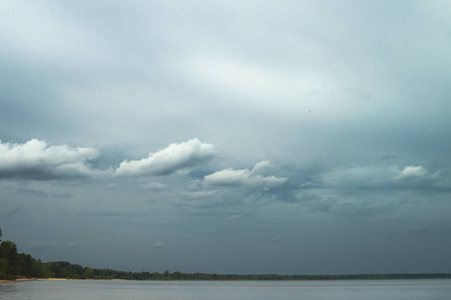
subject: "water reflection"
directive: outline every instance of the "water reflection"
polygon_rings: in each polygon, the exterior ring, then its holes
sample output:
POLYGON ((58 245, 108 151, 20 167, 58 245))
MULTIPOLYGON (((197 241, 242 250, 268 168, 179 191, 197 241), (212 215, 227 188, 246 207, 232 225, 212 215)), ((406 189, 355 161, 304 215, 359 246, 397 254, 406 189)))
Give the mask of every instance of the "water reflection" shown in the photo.
POLYGON ((231 299, 288 300, 301 298, 310 300, 327 299, 343 300, 356 299, 376 300, 385 299, 408 300, 416 299, 429 300, 449 300, 451 293, 451 280, 446 279, 438 280, 371 280, 303 281, 34 281, 0 284, 0 299, 20 300, 25 299, 109 299, 151 299, 155 300, 168 299, 199 300, 206 299, 227 300, 231 299))

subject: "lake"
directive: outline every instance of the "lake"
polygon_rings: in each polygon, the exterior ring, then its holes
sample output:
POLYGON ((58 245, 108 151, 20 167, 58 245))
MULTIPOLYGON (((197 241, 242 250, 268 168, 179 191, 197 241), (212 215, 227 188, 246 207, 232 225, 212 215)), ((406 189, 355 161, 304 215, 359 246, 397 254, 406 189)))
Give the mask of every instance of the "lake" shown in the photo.
POLYGON ((429 279, 427 280, 348 280, 326 281, 84 281, 80 280, 60 281, 29 281, 0 284, 0 299, 17 300, 40 299, 84 299, 141 299, 164 300, 172 299, 195 300, 209 299, 226 300, 235 299, 246 300, 250 299, 267 300, 297 299, 314 300, 326 299, 343 300, 357 299, 376 300, 451 300, 451 279, 429 279))

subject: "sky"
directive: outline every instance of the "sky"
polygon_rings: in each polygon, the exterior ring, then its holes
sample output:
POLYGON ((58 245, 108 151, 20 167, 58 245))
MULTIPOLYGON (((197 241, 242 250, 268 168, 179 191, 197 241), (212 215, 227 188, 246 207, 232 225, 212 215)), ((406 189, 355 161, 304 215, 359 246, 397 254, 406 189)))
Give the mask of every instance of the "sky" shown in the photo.
POLYGON ((19 250, 46 261, 68 261, 86 266, 130 271, 236 273, 328 274, 451 272, 451 84, 451 3, 447 1, 254 1, 250 0, 230 1, 112 1, 2 0, 0 6, 0 225, 5 239, 16 241, 19 250))

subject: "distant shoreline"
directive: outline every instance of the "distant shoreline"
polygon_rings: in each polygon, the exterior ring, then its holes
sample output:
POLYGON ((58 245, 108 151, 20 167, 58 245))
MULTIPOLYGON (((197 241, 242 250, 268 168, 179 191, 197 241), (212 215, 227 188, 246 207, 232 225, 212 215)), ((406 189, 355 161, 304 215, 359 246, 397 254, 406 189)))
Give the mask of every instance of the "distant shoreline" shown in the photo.
POLYGON ((27 281, 31 281, 40 280, 37 278, 19 278, 15 280, 0 280, 0 283, 7 283, 16 282, 27 281))
POLYGON ((348 280, 411 280, 434 279, 451 279, 451 273, 419 273, 417 274, 377 274, 376 276, 368 274, 350 275, 276 275, 280 277, 271 279, 272 278, 258 278, 259 275, 255 275, 251 274, 247 275, 237 275, 233 278, 227 277, 220 279, 191 278, 191 279, 182 278, 176 279, 167 278, 167 279, 140 279, 96 278, 52 278, 19 278, 15 280, 0 280, 0 283, 10 283, 28 281, 132 281, 193 281, 325 281, 348 280))
POLYGON ((28 281, 128 281, 124 279, 81 279, 61 278, 19 278, 15 280, 0 280, 0 283, 10 283, 28 281))

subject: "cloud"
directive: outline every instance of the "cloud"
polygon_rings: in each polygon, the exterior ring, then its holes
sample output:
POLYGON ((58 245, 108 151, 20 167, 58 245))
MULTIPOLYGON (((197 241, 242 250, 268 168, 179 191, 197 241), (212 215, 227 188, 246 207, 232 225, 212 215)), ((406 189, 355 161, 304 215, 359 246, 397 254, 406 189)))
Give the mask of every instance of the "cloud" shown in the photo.
POLYGON ((165 247, 165 244, 162 242, 156 242, 158 243, 153 243, 155 244, 151 245, 151 248, 161 248, 165 247))
POLYGON ((261 173, 262 171, 270 169, 274 167, 274 166, 269 160, 265 160, 265 161, 258 162, 253 168, 251 172, 255 174, 256 173, 261 173))
POLYGON ((173 143, 164 149, 160 150, 155 153, 150 153, 148 157, 140 160, 126 160, 122 162, 115 172, 119 176, 134 176, 157 175, 169 175, 178 170, 188 168, 209 160, 215 155, 215 148, 213 144, 203 143, 196 139, 191 139, 189 141, 177 144, 173 143))
POLYGON ((58 248, 67 249, 75 249, 84 248, 88 246, 85 242, 81 241, 73 241, 69 243, 63 243, 60 241, 41 241, 35 242, 33 241, 29 243, 29 247, 33 249, 54 249, 58 248))
POLYGON ((7 215, 7 218, 9 218, 15 214, 18 213, 22 212, 21 211, 21 209, 16 207, 17 208, 13 208, 7 215))
POLYGON ((269 240, 269 243, 273 244, 278 243, 282 241, 282 238, 278 236, 274 237, 269 240))
POLYGON ((407 231, 413 233, 428 233, 426 232, 430 231, 432 226, 428 224, 429 225, 425 225, 421 226, 420 225, 414 226, 408 228, 407 231))
MULTIPOLYGON (((196 57, 187 62, 185 67, 189 76, 197 78, 209 85, 212 85, 224 90, 229 91, 247 96, 247 102, 251 98, 258 98, 259 100, 276 97, 280 101, 297 98, 300 95, 313 91, 321 87, 320 81, 315 79, 310 73, 309 76, 302 74, 295 74, 278 69, 259 64, 251 63, 235 57, 230 57, 218 55, 212 56, 207 54, 196 57)), ((293 100, 291 104, 296 104, 293 100)))
POLYGON ((167 184, 164 184, 160 182, 155 182, 151 181, 153 182, 149 182, 141 184, 140 187, 141 188, 145 190, 149 190, 160 191, 166 188, 167 186, 167 184))
POLYGON ((146 215, 146 212, 141 210, 136 211, 132 210, 121 210, 106 208, 102 208, 104 209, 96 209, 77 211, 79 212, 74 212, 73 214, 77 216, 92 217, 99 217, 114 218, 118 217, 125 218, 130 218, 144 216, 146 215))
POLYGON ((340 169, 332 171, 325 173, 322 177, 323 182, 330 186, 338 187, 349 186, 368 186, 380 184, 390 178, 389 170, 379 167, 364 167, 358 166, 344 169, 340 169))
POLYGON ((230 220, 242 219, 243 217, 243 215, 241 214, 234 214, 230 216, 229 216, 225 219, 230 220))
POLYGON ((379 158, 382 160, 396 159, 397 157, 396 155, 392 154, 386 154, 382 156, 379 158))
POLYGON ((270 166, 270 161, 264 161, 256 164, 252 170, 246 169, 241 169, 237 170, 231 169, 226 169, 204 176, 204 184, 208 185, 219 186, 277 186, 282 184, 286 182, 287 178, 271 176, 265 176, 257 174, 261 170, 270 166))
POLYGON ((249 180, 250 176, 250 173, 248 169, 239 170, 227 169, 223 169, 225 170, 218 171, 212 174, 204 176, 204 183, 211 185, 237 186, 246 184, 249 180))
POLYGON ((186 192, 182 195, 185 195, 190 198, 195 199, 203 198, 207 198, 215 196, 219 193, 218 192, 213 190, 201 190, 203 191, 186 192))
POLYGON ((23 57, 28 57, 42 61, 51 62, 57 61, 61 63, 73 65, 79 63, 87 62, 91 65, 95 65, 107 61, 111 56, 111 48, 104 45, 105 36, 100 37, 94 33, 96 28, 78 20, 70 11, 57 4, 47 1, 44 10, 38 3, 23 6, 19 3, 12 2, 2 6, 1 10, 3 19, 1 31, 3 41, 9 45, 5 49, 23 57), (18 17, 19 11, 22 18, 18 17), (19 20, 23 18, 22 22, 19 20))
POLYGON ((70 148, 66 145, 48 146, 44 140, 33 139, 23 144, 7 143, 0 142, 0 178, 20 178, 41 180, 58 179, 70 177, 84 177, 92 175, 93 171, 86 163, 86 162, 97 158, 99 154, 97 150, 92 148, 70 148))
POLYGON ((421 187, 428 187, 437 186, 443 181, 444 173, 440 170, 432 174, 428 173, 427 169, 420 165, 416 166, 412 165, 405 166, 402 170, 396 165, 388 167, 372 167, 374 166, 356 167, 336 170, 325 173, 322 177, 322 181, 328 186, 338 188, 347 188, 351 187, 368 188, 409 188, 414 186, 421 187))
POLYGON ((424 167, 420 166, 416 166, 410 165, 412 166, 407 166, 403 169, 405 170, 400 171, 397 166, 393 167, 393 171, 397 173, 397 175, 393 177, 393 180, 398 181, 396 180, 415 179, 420 179, 424 177, 427 173, 427 171, 424 167))

